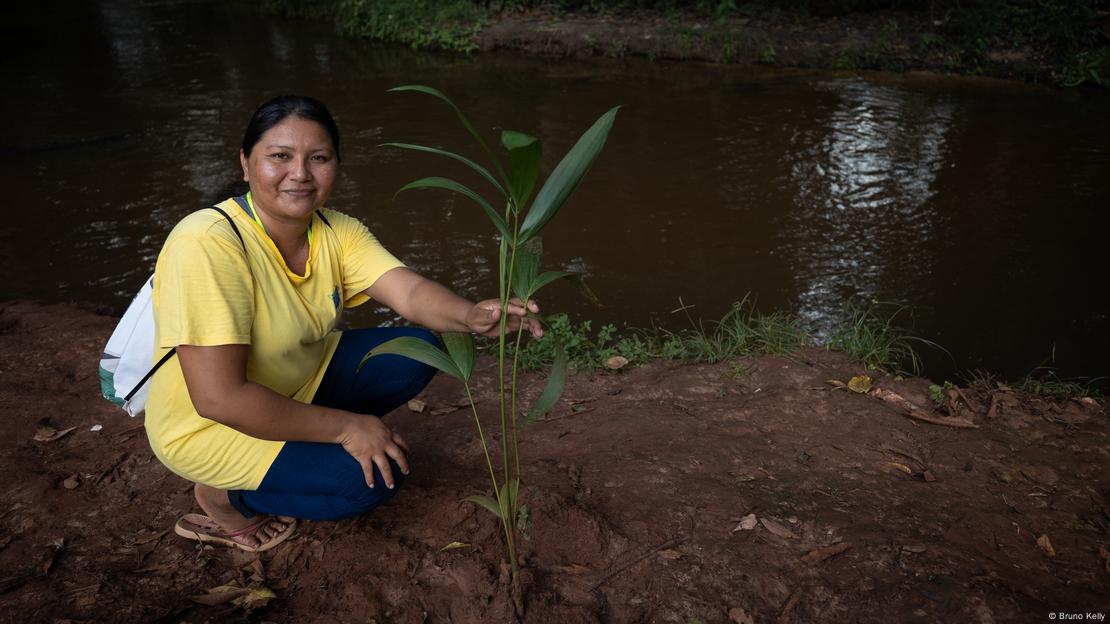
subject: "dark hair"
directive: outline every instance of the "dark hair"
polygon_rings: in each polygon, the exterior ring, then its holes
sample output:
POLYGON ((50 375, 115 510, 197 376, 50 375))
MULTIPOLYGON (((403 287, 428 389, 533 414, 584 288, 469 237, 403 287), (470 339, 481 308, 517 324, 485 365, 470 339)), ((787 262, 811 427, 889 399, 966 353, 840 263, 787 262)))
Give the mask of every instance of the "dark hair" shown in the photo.
POLYGON ((244 154, 249 157, 253 148, 261 138, 263 134, 289 117, 294 116, 320 124, 330 136, 336 155, 337 161, 341 160, 340 155, 340 139, 338 127, 324 104, 312 97, 295 95, 283 95, 274 98, 261 105, 252 116, 243 137, 242 148, 244 154))

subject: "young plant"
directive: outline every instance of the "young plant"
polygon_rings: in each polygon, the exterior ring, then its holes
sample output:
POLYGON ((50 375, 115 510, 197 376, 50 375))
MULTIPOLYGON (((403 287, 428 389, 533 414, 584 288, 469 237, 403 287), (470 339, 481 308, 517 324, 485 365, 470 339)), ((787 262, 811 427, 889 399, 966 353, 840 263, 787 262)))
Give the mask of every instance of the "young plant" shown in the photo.
POLYGON ((468 398, 489 473, 493 496, 476 495, 465 498, 497 515, 501 523, 514 579, 517 572, 515 536, 523 510, 518 499, 521 479, 518 428, 544 415, 555 404, 565 384, 567 356, 558 343, 550 377, 541 394, 522 419, 517 408, 517 374, 523 326, 516 332, 511 362, 507 360, 506 330, 509 302, 514 295, 527 304, 542 287, 571 274, 559 271, 539 272, 539 233, 567 201, 605 144, 619 107, 615 107, 601 116, 578 140, 531 199, 540 174, 541 144, 537 138, 515 131, 502 131, 500 139, 506 153, 506 168, 452 100, 436 89, 419 85, 406 85, 389 90, 395 92, 418 92, 433 96, 447 104, 492 163, 493 172, 464 156, 438 148, 404 143, 388 143, 384 146, 435 154, 458 161, 478 174, 495 189, 499 196, 493 203, 460 182, 440 177, 421 178, 402 187, 398 192, 422 188, 438 188, 458 193, 479 205, 499 233, 499 297, 501 309, 498 354, 500 426, 500 478, 471 393, 469 381, 474 368, 476 351, 472 333, 443 333, 444 351, 416 338, 402 337, 385 343, 372 350, 364 359, 383 354, 398 354, 423 362, 463 382, 468 398), (501 212, 494 208, 495 202, 505 205, 501 212))

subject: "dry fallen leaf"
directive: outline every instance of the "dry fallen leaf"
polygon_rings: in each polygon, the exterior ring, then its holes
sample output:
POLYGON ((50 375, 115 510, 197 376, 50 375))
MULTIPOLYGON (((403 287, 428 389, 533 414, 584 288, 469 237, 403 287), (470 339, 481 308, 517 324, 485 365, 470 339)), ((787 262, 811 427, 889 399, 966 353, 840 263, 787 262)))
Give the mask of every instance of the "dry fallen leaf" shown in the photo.
POLYGON ((926 551, 927 547, 923 545, 916 545, 903 545, 901 548, 902 551, 908 553, 918 554, 922 553, 926 551))
POLYGON ((683 556, 681 552, 671 549, 666 549, 658 552, 659 556, 665 559, 671 560, 675 560, 679 559, 683 556))
POLYGON ((848 389, 857 393, 864 394, 871 390, 872 385, 872 381, 870 377, 866 375, 861 375, 859 376, 855 376, 851 378, 847 385, 848 389))
POLYGON ((52 442, 57 440, 75 430, 77 427, 70 427, 59 431, 53 427, 48 425, 44 425, 37 430, 33 438, 35 440, 41 442, 52 442))
POLYGON ((851 546, 846 542, 841 542, 830 546, 813 550, 801 557, 801 560, 806 563, 817 563, 848 550, 851 546))
POLYGON ((58 554, 65 546, 64 538, 59 538, 49 543, 48 546, 49 550, 46 557, 39 567, 39 573, 42 575, 46 575, 50 570, 58 554))
POLYGON ((65 489, 71 490, 77 488, 79 485, 79 478, 77 474, 74 474, 64 480, 62 484, 65 489))
POLYGON ((1105 563, 1105 571, 1110 574, 1110 550, 1108 550, 1104 547, 1100 546, 1099 549, 1100 556, 1104 559, 1105 563))
POLYGON ((794 533, 784 526, 773 520, 766 518, 760 518, 759 521, 768 531, 777 536, 787 539, 792 539, 797 537, 794 533))
POLYGON ((934 482, 938 480, 933 473, 929 470, 925 470, 922 476, 926 482, 934 482))
POLYGON ((268 588, 265 587, 251 588, 248 593, 233 600, 233 604, 240 606, 248 616, 255 610, 264 607, 270 601, 276 598, 276 594, 268 588))
POLYGON ((751 513, 741 519, 739 523, 733 528, 731 532, 746 531, 754 529, 758 525, 758 520, 755 514, 751 513))
POLYGON ((1055 558, 1056 553, 1047 534, 1042 534, 1037 540, 1037 544, 1046 555, 1051 558, 1055 558))
POLYGON ((263 565, 260 559, 255 559, 245 568, 251 572, 250 580, 256 583, 262 583, 265 579, 265 575, 263 565))
POLYGON ((209 606, 217 606, 249 594, 251 590, 232 584, 211 588, 206 594, 191 596, 188 598, 197 603, 209 606))
POLYGON ((410 411, 418 413, 422 413, 426 407, 426 403, 422 400, 418 399, 413 399, 408 401, 407 406, 410 411))
POLYGON ((846 384, 838 380, 831 379, 824 382, 827 384, 833 386, 837 388, 845 388, 846 384))
POLYGON ((606 360, 605 365, 609 370, 618 370, 623 368, 629 363, 628 359, 622 356, 612 356, 606 360))
POLYGON ((754 624, 754 620, 751 615, 747 613, 743 608, 735 607, 728 610, 729 621, 735 624, 754 624))
POLYGON ((466 548, 470 546, 470 544, 459 541, 452 541, 440 549, 439 552, 442 552, 462 548, 466 548))
POLYGON ((888 466, 896 469, 903 472, 908 475, 912 475, 913 473, 912 469, 907 465, 895 462, 887 462, 888 466))

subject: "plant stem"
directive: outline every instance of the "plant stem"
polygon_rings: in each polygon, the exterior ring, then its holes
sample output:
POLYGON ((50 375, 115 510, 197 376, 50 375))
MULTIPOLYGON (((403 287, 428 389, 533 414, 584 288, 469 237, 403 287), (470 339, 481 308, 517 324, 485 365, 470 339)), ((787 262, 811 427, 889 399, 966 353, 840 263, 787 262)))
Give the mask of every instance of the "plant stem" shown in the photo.
POLYGON ((464 385, 479 435, 482 448, 490 474, 494 494, 498 501, 499 507, 501 506, 500 497, 500 490, 497 482, 491 458, 477 411, 475 402, 472 396, 468 383, 464 382, 464 385))
MULTIPOLYGON (((477 411, 475 403, 467 381, 464 385, 479 435, 483 452, 486 459, 494 494, 500 510, 508 510, 508 505, 502 500, 491 458, 477 411)), ((506 517, 505 513, 499 514, 509 553, 512 575, 515 580, 517 574, 517 565, 513 535, 511 517, 506 517)))
MULTIPOLYGON (((513 355, 511 387, 512 391, 511 409, 512 419, 512 439, 513 458, 515 466, 515 489, 519 493, 520 479, 521 475, 517 420, 518 416, 516 396, 518 365, 522 335, 524 327, 523 322, 518 329, 513 355)), ((524 305, 527 306, 527 300, 524 305)))

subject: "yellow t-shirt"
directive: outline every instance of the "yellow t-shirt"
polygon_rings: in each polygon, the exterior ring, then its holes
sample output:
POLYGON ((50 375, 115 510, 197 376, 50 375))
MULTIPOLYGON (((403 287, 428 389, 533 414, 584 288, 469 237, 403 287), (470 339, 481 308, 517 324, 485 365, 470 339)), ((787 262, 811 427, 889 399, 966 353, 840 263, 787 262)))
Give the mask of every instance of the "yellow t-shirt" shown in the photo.
MULTIPOLYGON (((237 224, 243 244, 220 213, 207 208, 186 216, 170 233, 157 260, 154 279, 155 361, 176 345, 207 346, 248 343, 247 379, 304 403, 311 402, 341 335, 334 329, 343 307, 354 307, 370 299, 362 292, 387 271, 401 265, 358 220, 328 209, 321 209, 331 228, 315 214, 312 221, 309 257, 303 277, 288 268, 270 237, 232 198, 219 205, 237 224)), ((254 438, 199 415, 190 399, 177 357, 173 357, 153 376, 146 411, 146 432, 155 455, 172 470, 187 479, 222 489, 256 489, 284 443, 254 438)))

